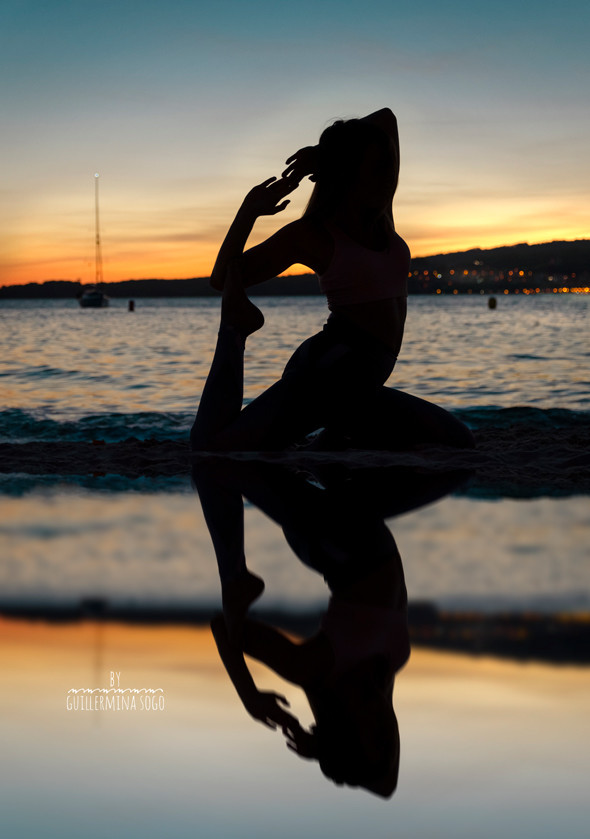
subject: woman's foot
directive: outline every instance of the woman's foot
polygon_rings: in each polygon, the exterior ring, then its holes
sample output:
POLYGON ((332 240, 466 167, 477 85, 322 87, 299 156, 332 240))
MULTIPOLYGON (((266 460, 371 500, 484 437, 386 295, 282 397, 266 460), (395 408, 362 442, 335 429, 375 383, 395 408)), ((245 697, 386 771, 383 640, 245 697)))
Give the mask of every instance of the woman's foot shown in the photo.
POLYGON ((246 569, 238 578, 223 585, 222 592, 222 602, 223 612, 229 639, 232 644, 238 644, 241 640, 245 616, 251 604, 262 595, 265 587, 264 581, 259 577, 246 569))
POLYGON ((234 329, 244 341, 251 334, 264 326, 264 317, 262 313, 247 296, 243 285, 240 271, 236 264, 231 264, 227 271, 223 292, 221 312, 221 323, 234 329))

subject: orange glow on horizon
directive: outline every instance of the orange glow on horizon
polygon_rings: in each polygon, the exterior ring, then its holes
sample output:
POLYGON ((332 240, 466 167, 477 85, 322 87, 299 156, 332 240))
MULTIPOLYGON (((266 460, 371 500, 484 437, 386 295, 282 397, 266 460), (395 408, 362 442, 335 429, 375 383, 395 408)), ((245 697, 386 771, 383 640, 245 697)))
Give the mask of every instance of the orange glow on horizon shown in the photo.
MULTIPOLYGON (((100 230, 105 283, 111 283, 134 279, 180 279, 209 276, 239 199, 235 188, 216 181, 216 188, 210 187, 199 194, 198 201, 170 191, 137 192, 109 185, 101 202, 100 230)), ((395 206, 396 229, 407 242, 414 258, 465 251, 475 248, 487 249, 526 242, 530 244, 588 238, 585 205, 576 199, 556 198, 556 202, 514 195, 503 201, 492 195, 485 201, 479 192, 462 201, 447 192, 430 198, 421 185, 408 180, 395 206)), ((3 220, 3 246, 0 252, 0 287, 61 280, 94 283, 95 237, 93 208, 86 196, 82 198, 76 182, 76 190, 58 194, 49 192, 36 203, 24 204, 17 213, 5 212, 3 220)), ((301 194, 283 215, 260 217, 248 241, 249 248, 261 242, 282 226, 295 220, 304 210, 305 193, 301 194)), ((306 267, 294 264, 284 274, 310 273, 306 267)))
POLYGON ((114 647, 140 652, 154 662, 161 658, 169 665, 186 661, 191 655, 215 665, 220 664, 219 656, 209 626, 139 625, 116 623, 97 623, 90 620, 67 623, 22 620, 0 617, 2 638, 3 664, 7 664, 6 656, 10 650, 21 665, 29 657, 33 662, 39 654, 39 647, 44 646, 51 649, 63 661, 64 650, 68 650, 74 658, 82 651, 92 650, 96 644, 97 632, 102 632, 102 642, 105 647, 114 647))
MULTIPOLYGON (((190 241, 188 235, 184 241, 162 243, 155 235, 153 241, 139 241, 131 235, 125 241, 121 236, 116 242, 108 241, 103 248, 104 282, 111 283, 135 279, 184 279, 209 276, 216 257, 222 235, 214 240, 190 241)), ((81 249, 79 243, 71 240, 48 244, 44 236, 31 238, 37 244, 25 243, 23 235, 17 245, 20 252, 29 254, 29 258, 20 258, 14 251, 4 260, 0 259, 0 286, 10 286, 61 280, 90 284, 94 282, 94 249, 92 240, 81 249), (64 252, 73 254, 64 258, 64 252)), ((413 259, 440 254, 461 252, 475 248, 486 249, 514 245, 527 241, 530 245, 554 241, 571 241, 589 238, 586 231, 573 227, 536 230, 529 235, 491 231, 474 240, 472 232, 462 235, 459 230, 453 235, 413 238, 410 224, 398 230, 409 244, 413 259)), ((293 275, 312 273, 305 265, 293 265, 282 274, 293 275)))

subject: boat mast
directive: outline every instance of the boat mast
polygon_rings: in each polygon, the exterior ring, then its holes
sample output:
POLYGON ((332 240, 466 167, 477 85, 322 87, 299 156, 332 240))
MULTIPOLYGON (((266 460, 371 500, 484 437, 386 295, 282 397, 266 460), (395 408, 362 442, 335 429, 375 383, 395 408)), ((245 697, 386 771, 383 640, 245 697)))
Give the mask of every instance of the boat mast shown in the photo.
POLYGON ((98 284, 103 282, 103 273, 101 247, 99 221, 99 173, 95 173, 95 283, 98 284))

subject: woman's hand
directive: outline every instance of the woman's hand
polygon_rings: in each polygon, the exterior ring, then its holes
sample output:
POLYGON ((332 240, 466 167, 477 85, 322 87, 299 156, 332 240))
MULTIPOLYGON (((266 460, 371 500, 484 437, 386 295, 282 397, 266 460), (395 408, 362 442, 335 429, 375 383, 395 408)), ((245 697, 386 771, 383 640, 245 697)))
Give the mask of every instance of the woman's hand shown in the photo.
POLYGON ((290 202, 282 199, 297 188, 299 182, 295 179, 282 177, 280 180, 273 177, 252 188, 245 198, 242 207, 257 217, 263 215, 273 215, 284 210, 290 202))
POLYGON ((282 178, 294 178, 299 182, 308 174, 311 181, 316 181, 316 174, 318 151, 317 145, 301 148, 286 160, 288 167, 282 174, 282 178))
POLYGON ((297 722, 295 718, 285 710, 282 706, 290 707, 287 699, 283 696, 273 692, 255 691, 257 692, 244 703, 247 711, 253 717, 274 730, 278 727, 285 728, 290 728, 297 722))
POLYGON ((317 758, 317 746, 314 734, 304 730, 297 720, 296 725, 289 727, 283 727, 283 731, 286 741, 287 747, 301 757, 309 759, 313 758, 317 758))

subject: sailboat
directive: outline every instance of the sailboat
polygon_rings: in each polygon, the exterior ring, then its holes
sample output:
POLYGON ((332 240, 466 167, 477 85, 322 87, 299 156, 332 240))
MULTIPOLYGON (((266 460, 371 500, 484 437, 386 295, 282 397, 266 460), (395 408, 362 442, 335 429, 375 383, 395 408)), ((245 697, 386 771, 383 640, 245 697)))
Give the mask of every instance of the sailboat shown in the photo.
POLYGON ((80 306, 84 308, 97 308, 108 307, 110 299, 107 295, 100 291, 98 287, 103 281, 102 257, 101 246, 99 220, 99 193, 98 189, 99 175, 97 172, 95 175, 95 283, 87 288, 80 294, 78 298, 80 306))

